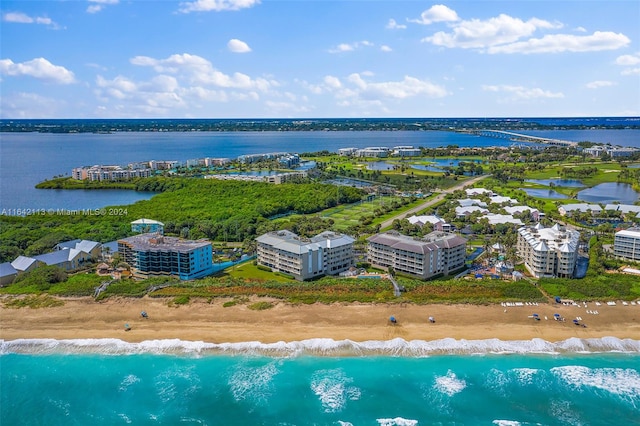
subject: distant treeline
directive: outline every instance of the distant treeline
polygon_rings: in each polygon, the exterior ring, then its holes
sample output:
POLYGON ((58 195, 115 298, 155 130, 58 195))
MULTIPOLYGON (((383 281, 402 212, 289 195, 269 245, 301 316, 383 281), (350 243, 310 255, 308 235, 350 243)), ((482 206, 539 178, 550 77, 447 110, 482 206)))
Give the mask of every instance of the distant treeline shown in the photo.
POLYGON ((450 131, 476 129, 514 130, 553 130, 576 129, 614 129, 631 128, 640 129, 640 123, 620 119, 602 120, 597 122, 574 120, 524 118, 520 119, 484 118, 389 118, 379 119, 356 119, 217 119, 40 119, 0 120, 0 132, 80 133, 147 132, 157 132, 226 131, 230 132, 247 131, 396 131, 445 130, 450 131))

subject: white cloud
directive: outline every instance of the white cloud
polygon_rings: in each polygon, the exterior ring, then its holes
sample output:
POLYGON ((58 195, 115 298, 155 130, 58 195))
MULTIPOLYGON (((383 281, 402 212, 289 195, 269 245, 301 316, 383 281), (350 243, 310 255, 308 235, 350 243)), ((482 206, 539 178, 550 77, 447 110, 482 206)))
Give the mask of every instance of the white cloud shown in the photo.
POLYGON ((424 25, 428 25, 432 23, 439 22, 452 22, 460 20, 457 13, 453 10, 444 5, 434 5, 429 9, 422 12, 419 19, 408 20, 412 22, 424 25))
POLYGON ((621 75, 627 76, 632 75, 640 74, 640 68, 637 67, 633 68, 633 66, 640 64, 640 52, 632 54, 622 55, 617 58, 615 62, 617 65, 629 67, 621 71, 621 75))
POLYGON ((12 76, 29 76, 46 81, 62 84, 70 84, 75 82, 74 73, 61 66, 54 65, 43 57, 20 63, 15 63, 10 59, 4 59, 0 60, 0 74, 12 76))
POLYGON ((183 54, 175 54, 165 59, 159 59, 143 56, 138 56, 131 59, 130 62, 135 65, 153 67, 154 70, 160 73, 176 74, 187 79, 192 84, 198 84, 211 85, 223 88, 228 88, 248 90, 256 90, 265 92, 279 85, 275 80, 263 78, 252 78, 245 74, 237 72, 231 75, 226 74, 214 68, 212 64, 207 60, 197 55, 183 54))
POLYGON ((54 29, 58 29, 59 25, 49 18, 47 17, 32 17, 24 13, 20 12, 10 12, 3 15, 2 20, 6 22, 14 23, 31 24, 38 24, 50 26, 54 29))
POLYGON ((448 95, 445 88, 427 81, 406 75, 403 80, 397 81, 375 82, 369 81, 372 74, 365 72, 352 74, 342 81, 334 76, 325 76, 322 84, 316 86, 306 85, 315 94, 330 92, 344 105, 363 102, 381 104, 385 100, 399 100, 422 96, 428 98, 440 98, 448 95))
POLYGON ((106 6, 111 5, 118 4, 120 0, 87 0, 90 4, 86 10, 86 12, 92 14, 97 13, 103 10, 106 6))
POLYGON ((386 52, 391 52, 392 50, 392 48, 386 45, 382 45, 380 48, 381 51, 386 52))
POLYGON ((597 89, 603 87, 608 87, 613 86, 617 83, 610 81, 596 80, 598 81, 593 81, 586 84, 585 86, 590 89, 597 89))
POLYGON ((393 19, 389 19, 389 20, 385 28, 390 29, 406 29, 407 27, 407 26, 403 24, 399 24, 393 19))
POLYGON ((547 35, 538 39, 530 39, 525 41, 507 44, 500 46, 493 46, 488 49, 488 53, 521 53, 525 54, 536 53, 586 52, 618 49, 624 47, 630 43, 630 39, 622 33, 602 32, 596 31, 592 35, 582 36, 563 34, 547 35))
POLYGON ((461 21, 453 25, 453 32, 440 31, 421 40, 439 46, 454 48, 470 48, 481 49, 502 44, 515 42, 521 38, 530 36, 538 29, 549 29, 558 28, 563 25, 535 18, 526 21, 503 14, 483 21, 476 19, 461 21))
POLYGON ((328 50, 329 53, 341 53, 353 51, 359 48, 364 47, 373 47, 375 43, 365 40, 351 43, 342 43, 338 45, 334 48, 328 50))
POLYGON ((484 91, 495 92, 500 92, 510 94, 511 98, 507 100, 528 100, 540 98, 564 98, 564 94, 560 92, 553 92, 539 88, 527 88, 522 86, 502 85, 483 85, 482 88, 484 91))
POLYGON ((7 22, 18 23, 24 23, 28 24, 33 23, 35 22, 34 18, 31 17, 23 13, 19 12, 11 12, 3 15, 3 21, 7 22))
POLYGON ((59 118, 63 115, 68 105, 65 99, 45 97, 39 94, 20 92, 16 92, 0 97, 0 108, 5 116, 15 118, 37 119, 42 118, 59 118))
POLYGON ((251 52, 252 50, 248 45, 247 43, 238 39, 231 39, 227 44, 228 49, 232 52, 237 53, 244 53, 251 52))
POLYGON ((633 66, 639 64, 640 64, 640 53, 634 53, 636 54, 624 55, 620 56, 616 59, 615 63, 618 65, 627 66, 633 66))
POLYGON ((247 8, 250 8, 260 3, 260 0, 197 0, 190 2, 184 2, 180 3, 179 11, 183 13, 198 12, 204 12, 213 11, 217 12, 224 11, 235 11, 247 8))
POLYGON ((623 70, 621 73, 621 75, 626 75, 624 76, 631 75, 639 75, 640 73, 640 68, 630 68, 623 70))
POLYGON ((586 28, 585 28, 581 26, 574 28, 574 31, 579 32, 585 33, 587 32, 586 28))
POLYGON ((324 84, 328 86, 329 88, 334 89, 338 89, 342 87, 342 85, 339 79, 339 78, 332 76, 329 75, 324 77, 324 84))

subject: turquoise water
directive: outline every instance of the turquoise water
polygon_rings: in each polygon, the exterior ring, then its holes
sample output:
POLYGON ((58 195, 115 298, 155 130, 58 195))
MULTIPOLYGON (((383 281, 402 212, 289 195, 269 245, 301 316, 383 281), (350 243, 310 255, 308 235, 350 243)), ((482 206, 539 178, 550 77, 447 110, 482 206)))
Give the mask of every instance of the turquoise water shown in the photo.
POLYGON ((0 370, 0 425, 76 425, 150 424, 221 425, 528 425, 581 425, 640 424, 640 341, 608 339, 572 340, 553 344, 539 340, 517 342, 444 340, 433 342, 406 342, 400 339, 386 342, 338 342, 322 340, 266 345, 255 343, 228 345, 209 345, 197 342, 157 341, 130 344, 116 340, 64 341, 1 341, 0 370), (588 349, 616 348, 617 352, 583 352, 588 349))

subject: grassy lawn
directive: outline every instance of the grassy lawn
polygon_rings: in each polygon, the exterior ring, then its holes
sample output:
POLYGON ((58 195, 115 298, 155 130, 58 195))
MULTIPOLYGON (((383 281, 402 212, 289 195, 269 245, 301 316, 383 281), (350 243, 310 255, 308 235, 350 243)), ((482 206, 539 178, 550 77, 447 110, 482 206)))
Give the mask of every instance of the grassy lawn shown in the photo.
POLYGON ((285 277, 272 272, 266 271, 258 268, 257 265, 253 265, 253 262, 247 262, 228 268, 216 275, 216 277, 230 277, 238 279, 246 279, 270 281, 283 282, 292 282, 291 278, 285 277))
MULTIPOLYGON (((329 218, 333 220, 337 229, 345 229, 350 226, 358 224, 361 217, 374 215, 374 211, 384 205, 390 204, 394 201, 401 201, 401 197, 383 197, 382 199, 378 199, 371 201, 365 201, 347 206, 342 206, 329 209, 321 213, 323 218, 329 218)), ((393 211, 376 219, 382 221, 385 216, 391 217, 393 215, 404 210, 408 210, 412 206, 416 206, 419 201, 405 206, 401 209, 393 211)))

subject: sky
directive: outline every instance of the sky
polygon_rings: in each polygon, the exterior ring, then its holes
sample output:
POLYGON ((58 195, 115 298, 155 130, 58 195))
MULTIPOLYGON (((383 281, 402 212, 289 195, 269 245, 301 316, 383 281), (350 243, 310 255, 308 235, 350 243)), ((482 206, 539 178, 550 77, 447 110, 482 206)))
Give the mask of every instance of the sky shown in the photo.
POLYGON ((45 0, 2 0, 0 7, 0 118, 315 118, 390 117, 543 117, 640 116, 640 1, 469 0, 444 2, 369 0, 45 0))

